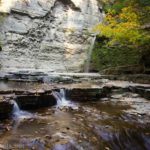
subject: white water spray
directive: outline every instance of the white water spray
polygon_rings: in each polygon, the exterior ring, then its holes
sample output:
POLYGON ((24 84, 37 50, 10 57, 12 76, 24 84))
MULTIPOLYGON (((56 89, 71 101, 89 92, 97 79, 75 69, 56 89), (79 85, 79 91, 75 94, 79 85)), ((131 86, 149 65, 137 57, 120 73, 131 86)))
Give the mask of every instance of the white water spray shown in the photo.
POLYGON ((54 97, 55 97, 57 101, 57 105, 60 106, 65 106, 69 104, 69 101, 66 100, 65 92, 64 89, 60 89, 60 92, 54 91, 52 92, 54 93, 52 93, 54 97))
POLYGON ((53 96, 56 98, 57 102, 57 106, 73 106, 73 104, 68 100, 66 98, 65 90, 64 89, 60 89, 60 91, 59 92, 55 91, 52 92, 53 96))
POLYGON ((12 102, 13 104, 13 109, 12 116, 14 120, 26 119, 34 117, 33 116, 33 114, 29 113, 30 112, 20 110, 20 109, 17 103, 15 103, 17 102, 13 100, 12 102))

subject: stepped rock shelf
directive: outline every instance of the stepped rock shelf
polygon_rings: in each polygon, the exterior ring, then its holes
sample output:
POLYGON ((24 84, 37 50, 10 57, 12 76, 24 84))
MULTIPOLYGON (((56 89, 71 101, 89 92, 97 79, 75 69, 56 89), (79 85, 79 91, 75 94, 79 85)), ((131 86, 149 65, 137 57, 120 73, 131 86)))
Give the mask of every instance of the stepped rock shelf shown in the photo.
MULTIPOLYGON (((110 98, 110 96, 113 90, 120 90, 124 92, 130 92, 139 94, 139 96, 143 97, 150 100, 150 86, 146 84, 136 84, 124 81, 110 81, 106 79, 98 79, 101 77, 97 74, 93 75, 89 74, 70 74, 71 77, 72 75, 71 81, 75 82, 76 79, 76 83, 71 83, 73 84, 68 83, 68 77, 65 84, 64 79, 62 83, 60 76, 58 81, 58 78, 58 73, 55 80, 53 75, 53 80, 58 82, 49 83, 28 82, 12 81, 0 81, 0 119, 4 119, 9 117, 12 111, 12 105, 11 100, 15 100, 18 104, 21 109, 26 110, 39 109, 37 108, 48 107, 53 106, 57 104, 57 99, 52 95, 53 91, 59 91, 60 89, 64 89, 66 94, 67 99, 74 101, 86 102, 89 101, 97 101, 102 99, 103 98, 110 98), (91 83, 89 81, 92 79, 91 83)), ((67 75, 65 74, 59 74, 60 75, 67 75)))
POLYGON ((7 145, 9 144, 18 150, 18 144, 24 149, 42 149, 63 150, 73 149, 78 150, 82 149, 99 150, 100 148, 104 149, 114 149, 116 148, 125 149, 129 147, 138 149, 137 148, 149 150, 150 132, 150 129, 150 84, 140 84, 124 81, 116 81, 105 79, 100 74, 90 74, 54 73, 48 74, 39 72, 35 73, 21 72, 16 73, 9 72, 11 73, 1 74, 0 89, 0 149, 5 150, 7 145))

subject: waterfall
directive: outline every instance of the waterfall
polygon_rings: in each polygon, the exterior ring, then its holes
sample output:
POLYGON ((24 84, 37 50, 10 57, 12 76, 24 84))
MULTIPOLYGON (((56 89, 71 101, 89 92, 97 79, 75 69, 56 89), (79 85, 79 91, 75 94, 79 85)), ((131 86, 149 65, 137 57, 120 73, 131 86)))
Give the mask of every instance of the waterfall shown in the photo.
POLYGON ((57 106, 73 106, 71 102, 68 100, 66 98, 65 90, 64 89, 60 89, 60 91, 59 92, 55 91, 52 92, 53 96, 56 98, 57 102, 57 106))
POLYGON ((60 89, 60 91, 59 92, 55 91, 52 92, 53 96, 55 97, 57 101, 57 105, 60 106, 65 106, 69 104, 69 101, 66 100, 65 90, 64 89, 60 89))
POLYGON ((85 72, 89 72, 90 66, 90 64, 92 53, 94 46, 96 38, 96 35, 95 35, 92 40, 91 45, 89 49, 87 58, 85 66, 85 72))
POLYGON ((20 109, 16 101, 13 100, 12 102, 13 104, 13 109, 12 116, 14 120, 23 119, 28 118, 32 118, 33 116, 33 114, 29 113, 30 112, 20 110, 20 109))

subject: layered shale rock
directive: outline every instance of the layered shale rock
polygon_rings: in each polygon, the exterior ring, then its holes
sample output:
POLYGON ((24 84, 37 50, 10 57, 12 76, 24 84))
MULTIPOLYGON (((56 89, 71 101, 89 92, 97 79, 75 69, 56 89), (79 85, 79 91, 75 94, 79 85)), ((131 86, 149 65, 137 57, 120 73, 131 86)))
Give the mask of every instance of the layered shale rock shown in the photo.
POLYGON ((0 12, 8 14, 1 20, 0 30, 2 49, 0 52, 0 58, 1 70, 6 71, 33 70, 31 71, 39 70, 44 72, 48 71, 65 72, 67 71, 72 72, 76 72, 80 71, 83 65, 86 58, 87 58, 86 49, 88 49, 93 39, 93 35, 89 32, 92 27, 96 24, 102 21, 103 15, 99 10, 99 8, 97 0, 22 0, 18 1, 14 0, 9 1, 2 0, 2 2, 0 5, 0 12), (10 5, 8 4, 12 1, 10 5))

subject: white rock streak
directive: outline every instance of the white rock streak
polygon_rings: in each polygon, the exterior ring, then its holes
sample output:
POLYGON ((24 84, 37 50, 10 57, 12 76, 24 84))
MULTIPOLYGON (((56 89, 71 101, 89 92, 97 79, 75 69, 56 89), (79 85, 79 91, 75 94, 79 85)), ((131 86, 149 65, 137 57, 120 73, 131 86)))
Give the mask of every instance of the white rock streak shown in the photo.
POLYGON ((11 9, 17 2, 22 1, 24 2, 22 3, 27 3, 25 4, 30 3, 30 0, 1 0, 0 7, 0 12, 9 13, 11 9))

